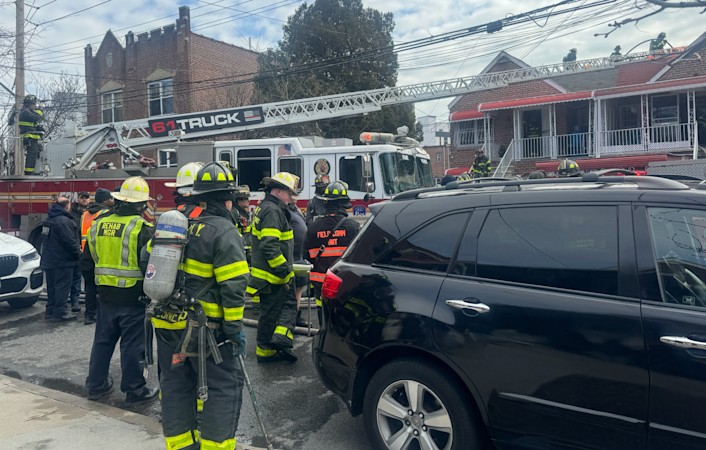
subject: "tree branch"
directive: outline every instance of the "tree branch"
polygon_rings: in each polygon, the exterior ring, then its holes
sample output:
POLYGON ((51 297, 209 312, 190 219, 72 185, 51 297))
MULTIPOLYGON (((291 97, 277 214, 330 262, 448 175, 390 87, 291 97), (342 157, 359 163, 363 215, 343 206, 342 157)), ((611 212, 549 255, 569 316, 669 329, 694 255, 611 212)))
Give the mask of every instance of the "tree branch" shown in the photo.
POLYGON ((706 0, 694 0, 687 2, 673 2, 666 0, 644 0, 650 3, 659 6, 663 8, 682 8, 701 7, 706 6, 706 0))

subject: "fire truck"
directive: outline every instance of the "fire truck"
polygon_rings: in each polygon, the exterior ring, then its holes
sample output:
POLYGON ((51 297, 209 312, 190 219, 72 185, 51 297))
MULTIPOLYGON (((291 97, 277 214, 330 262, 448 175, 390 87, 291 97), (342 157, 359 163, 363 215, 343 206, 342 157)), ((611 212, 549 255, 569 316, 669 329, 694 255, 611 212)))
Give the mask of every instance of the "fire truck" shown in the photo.
MULTIPOLYGON (((46 144, 40 165, 34 169, 44 176, 0 175, 0 231, 27 239, 30 232, 45 219, 48 209, 60 195, 75 200, 79 191, 93 193, 100 187, 112 190, 129 176, 142 176, 148 182, 153 201, 144 215, 153 222, 159 214, 173 207, 173 190, 164 186, 165 182, 174 181, 179 167, 189 162, 223 161, 237 169, 237 183, 251 187, 251 209, 263 195, 259 190, 261 178, 282 170, 301 176, 298 206, 303 209, 314 194, 314 180, 317 174, 327 174, 331 180, 339 179, 348 182, 353 206, 350 212, 355 217, 366 218, 369 203, 386 200, 403 191, 434 185, 429 155, 401 129, 398 135, 373 132, 361 133, 361 145, 354 145, 351 140, 314 137, 285 137, 273 139, 211 141, 215 136, 300 123, 365 115, 389 106, 453 97, 476 91, 562 75, 569 69, 562 63, 409 85, 228 109, 172 115, 71 129, 61 138, 46 144), (106 153, 120 154, 115 163, 96 165, 106 153), (150 159, 145 156, 145 149, 157 157, 150 159)), ((622 59, 602 58, 580 61, 569 68, 573 72, 589 72, 608 68, 650 55, 636 54, 622 59)))

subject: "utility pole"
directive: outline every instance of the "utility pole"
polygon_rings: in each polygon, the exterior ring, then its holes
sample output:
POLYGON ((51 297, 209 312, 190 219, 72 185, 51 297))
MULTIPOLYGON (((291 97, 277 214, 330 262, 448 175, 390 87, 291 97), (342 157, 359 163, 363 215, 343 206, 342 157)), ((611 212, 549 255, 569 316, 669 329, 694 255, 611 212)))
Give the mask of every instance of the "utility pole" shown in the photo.
POLYGON ((24 0, 16 0, 16 57, 15 104, 18 115, 15 124, 15 155, 14 159, 15 175, 22 175, 24 172, 24 157, 23 144, 19 128, 19 111, 21 110, 25 87, 24 50, 25 41, 24 26, 25 19, 24 8, 24 0))

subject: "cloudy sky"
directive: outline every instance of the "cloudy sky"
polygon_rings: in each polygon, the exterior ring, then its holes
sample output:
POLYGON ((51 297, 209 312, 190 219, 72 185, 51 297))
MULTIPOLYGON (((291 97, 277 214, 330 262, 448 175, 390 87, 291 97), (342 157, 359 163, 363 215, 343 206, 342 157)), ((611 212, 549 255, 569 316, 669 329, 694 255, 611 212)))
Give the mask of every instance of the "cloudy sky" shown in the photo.
MULTIPOLYGON (((37 5, 39 9, 26 6, 28 32, 36 31, 28 50, 28 81, 30 90, 37 77, 49 77, 61 71, 83 75, 83 48, 90 42, 96 49, 106 31, 111 28, 121 40, 130 29, 135 34, 172 23, 176 19, 179 5, 187 5, 191 7, 192 28, 195 32, 234 44, 261 50, 276 46, 282 34, 282 24, 303 1, 291 0, 193 0, 179 2, 170 0, 26 0, 27 5, 37 5), (92 8, 75 15, 69 15, 85 8, 92 8)), ((593 36, 613 29, 606 25, 617 18, 640 17, 651 10, 636 11, 635 6, 646 6, 643 0, 617 0, 611 4, 588 11, 562 15, 508 28, 492 35, 484 34, 432 47, 400 53, 399 85, 478 74, 498 51, 503 49, 533 65, 556 63, 573 47, 579 48, 579 59, 609 55, 615 45, 621 45, 624 53, 641 41, 651 38, 664 30, 673 46, 686 46, 705 31, 706 15, 698 15, 699 10, 676 10, 646 19, 637 25, 631 24, 620 29, 607 38, 593 36)), ((500 0, 491 2, 480 0, 364 0, 365 6, 394 13, 396 24, 394 39, 399 43, 481 24, 554 3, 558 0, 535 0, 531 2, 500 0)), ((441 121, 447 119, 449 98, 417 104, 417 115, 437 115, 441 121)), ((0 0, 0 27, 14 31, 14 1, 0 0)), ((0 65, 0 82, 11 86, 14 82, 14 69, 0 65)), ((647 50, 648 44, 644 44, 634 51, 647 50)), ((583 5, 597 0, 584 0, 583 5)))

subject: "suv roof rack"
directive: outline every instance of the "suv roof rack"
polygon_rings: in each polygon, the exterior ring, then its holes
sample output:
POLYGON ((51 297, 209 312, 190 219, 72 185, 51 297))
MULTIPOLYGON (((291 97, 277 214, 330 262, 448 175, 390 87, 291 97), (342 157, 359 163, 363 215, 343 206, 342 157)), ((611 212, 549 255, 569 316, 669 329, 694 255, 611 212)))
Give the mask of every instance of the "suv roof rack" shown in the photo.
POLYGON ((475 180, 450 182, 444 187, 410 191, 398 194, 391 200, 396 201, 415 198, 421 193, 439 192, 447 190, 464 190, 485 189, 489 187, 504 187, 503 192, 520 191, 522 186, 529 185, 592 183, 608 184, 615 183, 635 183, 639 189, 652 190, 690 190, 688 186, 679 182, 663 178, 648 176, 600 176, 594 172, 586 174, 581 177, 535 179, 529 180, 507 180, 489 181, 479 182, 475 180))

